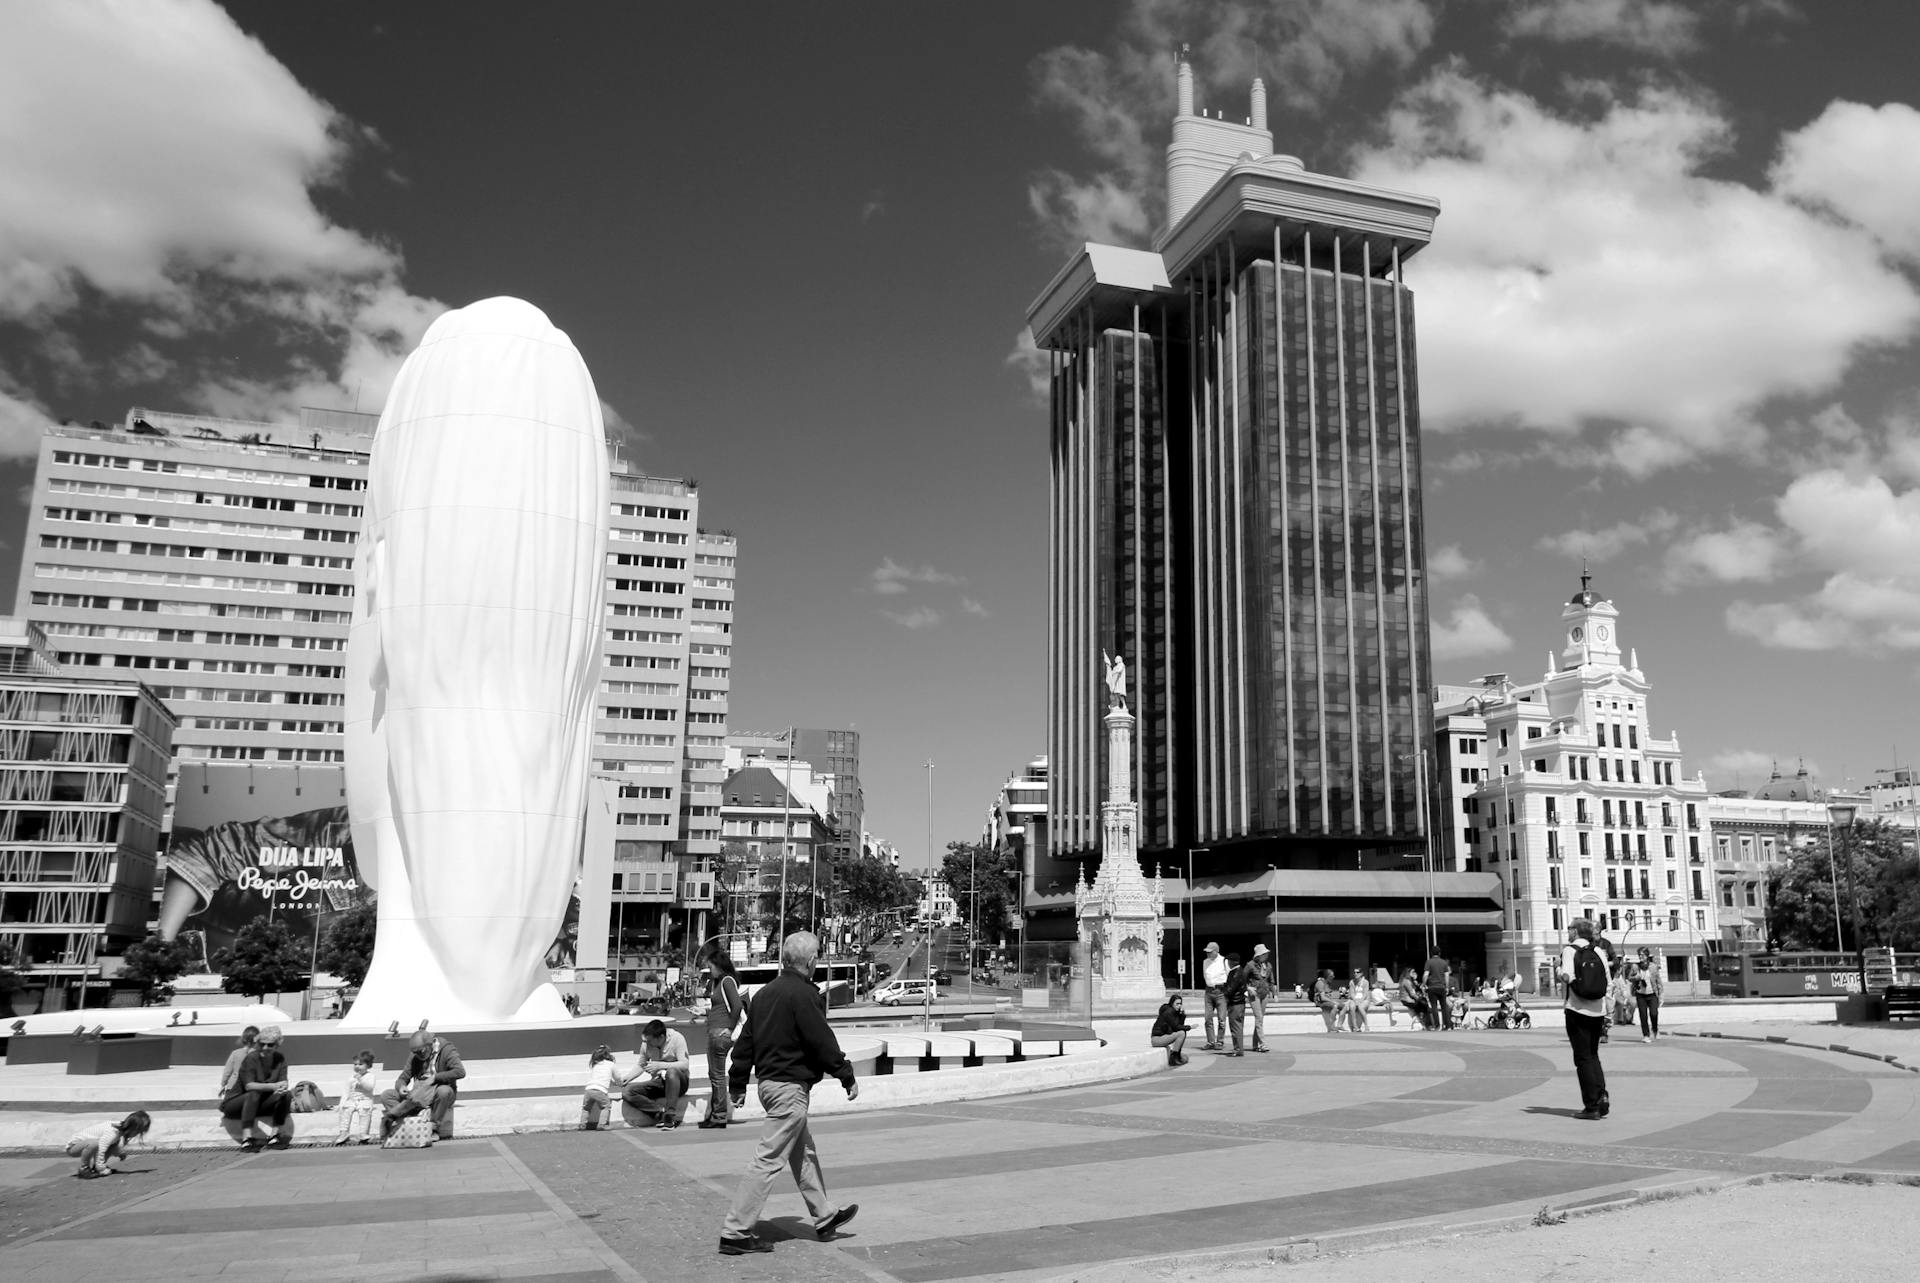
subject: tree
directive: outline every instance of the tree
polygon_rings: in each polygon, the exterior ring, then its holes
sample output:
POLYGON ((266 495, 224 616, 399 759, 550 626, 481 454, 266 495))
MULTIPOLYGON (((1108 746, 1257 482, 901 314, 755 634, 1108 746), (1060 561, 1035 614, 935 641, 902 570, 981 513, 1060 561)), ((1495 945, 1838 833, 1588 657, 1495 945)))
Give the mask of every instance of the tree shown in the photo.
POLYGON ((1798 849, 1770 874, 1767 887, 1771 932, 1786 950, 1835 950, 1842 939, 1849 949, 1886 945, 1905 950, 1920 948, 1920 856, 1908 851, 1912 839, 1907 832, 1881 821, 1856 824, 1849 834, 1835 833, 1831 853, 1825 841, 1798 849), (1835 932, 1836 879, 1840 930, 1835 932))
POLYGON ((861 920, 859 939, 864 942, 872 936, 871 920, 880 914, 913 904, 918 899, 910 880, 888 861, 865 853, 843 860, 838 870, 841 913, 861 920))
MULTIPOLYGON (((762 922, 769 930, 771 947, 777 949, 778 942, 793 932, 810 929, 810 923, 824 915, 820 904, 808 905, 815 892, 815 869, 805 862, 790 859, 786 864, 786 889, 784 914, 781 903, 781 861, 777 855, 765 858, 761 872, 761 888, 757 896, 757 908, 762 922)), ((827 886, 823 882, 817 889, 824 896, 827 886)))
POLYGON ((976 947, 979 942, 1003 937, 1007 934, 1015 913, 1014 888, 1019 870, 1018 856, 1012 851, 998 852, 982 843, 950 842, 943 858, 941 870, 961 920, 977 926, 976 947))
POLYGON ((335 916, 325 932, 317 958, 319 967, 343 980, 348 986, 357 987, 364 983, 374 948, 378 910, 373 902, 354 904, 335 916))
POLYGON ((306 951, 282 922, 257 917, 240 928, 231 947, 217 952, 212 961, 222 974, 222 987, 225 992, 259 997, 302 989, 307 982, 306 951))
POLYGON ((166 940, 155 934, 126 948, 120 978, 141 985, 143 1004, 168 1001, 173 995, 171 981, 191 968, 199 959, 191 942, 182 939, 166 940))

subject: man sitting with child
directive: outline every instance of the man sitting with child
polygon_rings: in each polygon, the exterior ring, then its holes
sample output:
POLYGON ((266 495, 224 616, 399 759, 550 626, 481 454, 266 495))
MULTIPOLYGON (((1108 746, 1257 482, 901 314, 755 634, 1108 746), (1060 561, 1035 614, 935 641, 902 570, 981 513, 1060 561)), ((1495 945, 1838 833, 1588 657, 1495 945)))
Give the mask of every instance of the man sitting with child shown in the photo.
POLYGON ((690 1083, 690 1055, 684 1036, 658 1019, 652 1019, 642 1029, 643 1042, 639 1067, 627 1081, 623 1097, 625 1105, 645 1116, 661 1130, 671 1130, 679 1126, 679 1104, 690 1083))

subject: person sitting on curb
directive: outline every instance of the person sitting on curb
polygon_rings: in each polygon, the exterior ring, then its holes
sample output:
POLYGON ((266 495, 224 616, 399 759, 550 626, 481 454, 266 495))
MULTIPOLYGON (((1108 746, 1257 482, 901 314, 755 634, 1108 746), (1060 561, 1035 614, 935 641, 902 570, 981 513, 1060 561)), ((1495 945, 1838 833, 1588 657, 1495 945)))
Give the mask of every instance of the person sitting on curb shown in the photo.
POLYGON ((1338 1032, 1339 1000, 1333 982, 1334 974, 1330 969, 1324 969, 1314 978, 1310 1000, 1321 1010, 1327 1033, 1338 1032))
POLYGON ((1174 993, 1159 1010, 1151 1035, 1151 1042, 1154 1047, 1167 1049, 1169 1067, 1176 1067, 1190 1063, 1183 1051, 1190 1027, 1187 1022, 1183 997, 1174 993))
POLYGON ((658 1019, 652 1019, 642 1029, 643 1044, 639 1067, 629 1078, 624 1097, 626 1104, 649 1118, 660 1130, 671 1130, 679 1126, 679 1104, 690 1083, 690 1055, 684 1036, 658 1019))
POLYGON ((1408 967, 1403 971, 1399 989, 1399 1000, 1423 1029, 1431 1030, 1434 1025, 1425 990, 1414 968, 1408 967))
POLYGON ((425 1109, 429 1110, 437 1139, 445 1140, 453 1137, 453 1116, 458 1090, 457 1084, 466 1074, 458 1049, 451 1043, 421 1028, 410 1037, 410 1059, 400 1072, 394 1088, 380 1094, 375 1100, 382 1110, 382 1137, 389 1135, 402 1120, 425 1109))

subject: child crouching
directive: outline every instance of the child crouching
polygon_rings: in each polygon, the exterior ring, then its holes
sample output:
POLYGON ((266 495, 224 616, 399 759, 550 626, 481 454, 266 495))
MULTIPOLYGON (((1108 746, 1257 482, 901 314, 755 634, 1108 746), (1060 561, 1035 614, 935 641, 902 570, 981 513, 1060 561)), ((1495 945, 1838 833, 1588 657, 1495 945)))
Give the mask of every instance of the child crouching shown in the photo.
POLYGON ((77 1177, 88 1178, 112 1174, 111 1161, 124 1155, 126 1145, 144 1136, 150 1128, 151 1120, 147 1111, 135 1111, 119 1122, 102 1122, 84 1129, 71 1139, 66 1150, 68 1156, 81 1159, 77 1177))
POLYGON ((363 1050, 350 1067, 346 1089, 342 1095, 338 1109, 338 1128, 334 1145, 345 1145, 352 1141, 357 1130, 360 1143, 369 1143, 376 1139, 374 1123, 378 1110, 375 1102, 378 1086, 374 1077, 375 1059, 372 1052, 363 1050))
POLYGON ((613 1051, 603 1043, 591 1053, 588 1068, 589 1072, 582 1099, 580 1129, 585 1130, 596 1130, 603 1115, 608 1111, 615 1091, 627 1081, 627 1076, 619 1072, 613 1051))

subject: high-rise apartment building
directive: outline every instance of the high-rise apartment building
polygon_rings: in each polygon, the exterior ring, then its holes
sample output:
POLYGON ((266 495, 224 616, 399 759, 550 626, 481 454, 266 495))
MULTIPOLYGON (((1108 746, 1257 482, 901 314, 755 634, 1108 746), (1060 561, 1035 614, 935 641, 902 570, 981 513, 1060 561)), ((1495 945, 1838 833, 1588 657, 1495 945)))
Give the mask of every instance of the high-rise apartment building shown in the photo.
MULTIPOLYGON (((43 439, 20 573, 17 611, 41 625, 65 664, 144 678, 178 715, 178 759, 336 763, 341 760, 344 650, 353 591, 352 564, 376 416, 306 409, 298 425, 243 422, 133 409, 118 427, 56 427, 43 439)), ((612 822, 616 894, 693 912, 711 906, 682 894, 718 851, 737 551, 733 536, 700 529, 698 490, 682 481, 644 476, 616 462, 612 472, 602 681, 593 733, 595 768, 617 782, 612 822)))
MULTIPOLYGON (((1275 154, 1259 80, 1246 125, 1196 109, 1192 70, 1182 57, 1167 169, 1169 223, 1149 251, 1091 244, 1072 258, 1028 310, 1034 341, 1052 356, 1048 746, 1052 854, 1096 856, 1104 762, 1102 651, 1117 653, 1128 665, 1143 856, 1196 879, 1183 906, 1201 937, 1268 941, 1289 975, 1395 950, 1327 927, 1394 923, 1425 896, 1392 862, 1424 840, 1419 761, 1431 724, 1413 297, 1405 265, 1430 239, 1437 202, 1306 170, 1296 158, 1275 154)), ((1447 884, 1484 916, 1493 908, 1478 884, 1447 884)))

